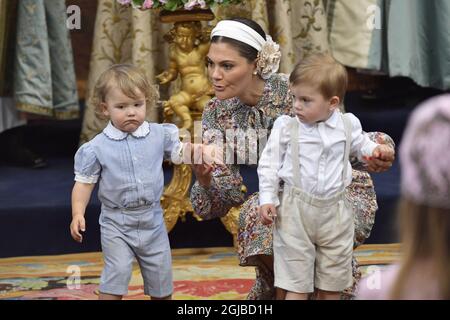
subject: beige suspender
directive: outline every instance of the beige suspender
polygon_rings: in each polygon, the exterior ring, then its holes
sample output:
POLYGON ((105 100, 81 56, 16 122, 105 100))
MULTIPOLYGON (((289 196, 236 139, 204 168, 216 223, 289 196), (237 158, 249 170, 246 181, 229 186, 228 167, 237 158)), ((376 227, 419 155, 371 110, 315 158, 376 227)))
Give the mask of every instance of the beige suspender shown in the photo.
MULTIPOLYGON (((298 121, 294 116, 290 123, 290 135, 291 153, 291 157, 293 170, 294 186, 296 187, 300 187, 299 180, 300 182, 300 174, 299 151, 299 128, 298 121)), ((345 114, 341 114, 341 116, 343 121, 346 140, 345 144, 345 148, 343 160, 343 168, 342 181, 345 186, 345 179, 347 175, 348 167, 348 163, 350 154, 352 126, 350 121, 345 114)))
POLYGON ((343 179, 342 179, 344 187, 345 187, 345 179, 347 175, 349 156, 350 158, 350 152, 352 137, 351 138, 352 130, 352 125, 349 119, 345 114, 341 114, 342 119, 343 121, 346 139, 345 147, 345 151, 343 161, 343 179))
POLYGON ((291 149, 291 157, 293 170, 294 186, 299 188, 300 186, 299 182, 300 180, 300 174, 299 169, 300 171, 299 156, 299 135, 298 131, 299 127, 298 121, 295 117, 291 119, 291 125, 290 123, 291 128, 290 135, 291 135, 290 139, 291 149))

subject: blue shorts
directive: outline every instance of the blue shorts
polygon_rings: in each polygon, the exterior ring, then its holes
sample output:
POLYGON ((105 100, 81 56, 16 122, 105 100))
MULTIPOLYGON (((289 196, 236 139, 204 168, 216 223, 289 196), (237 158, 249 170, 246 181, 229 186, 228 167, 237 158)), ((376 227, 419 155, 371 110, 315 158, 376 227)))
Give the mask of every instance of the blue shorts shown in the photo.
POLYGON ((173 291, 171 254, 169 241, 163 217, 163 211, 158 203, 153 206, 134 210, 112 209, 103 206, 99 221, 101 228, 101 240, 104 263, 104 267, 101 277, 99 289, 101 293, 116 295, 126 295, 131 277, 134 258, 136 258, 139 264, 144 283, 144 294, 159 298, 170 296, 173 291))

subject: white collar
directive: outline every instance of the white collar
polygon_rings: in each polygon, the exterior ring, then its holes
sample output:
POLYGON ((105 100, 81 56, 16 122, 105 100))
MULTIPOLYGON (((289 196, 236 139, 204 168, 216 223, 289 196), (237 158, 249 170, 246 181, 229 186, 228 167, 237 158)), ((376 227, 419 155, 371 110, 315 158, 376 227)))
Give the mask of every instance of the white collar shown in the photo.
POLYGON ((325 124, 326 125, 333 129, 335 129, 337 125, 339 117, 340 111, 335 110, 329 118, 324 122, 325 124))
MULTIPOLYGON (((124 132, 120 130, 115 127, 114 126, 110 120, 108 124, 106 127, 103 131, 104 134, 109 138, 113 140, 122 140, 126 138, 130 133, 124 132)), ((150 130, 150 124, 146 121, 144 121, 135 131, 130 134, 136 138, 141 138, 145 137, 149 134, 150 130)))
POLYGON ((340 112, 338 111, 334 111, 332 114, 326 121, 322 122, 315 123, 309 124, 302 122, 297 116, 296 118, 299 123, 308 131, 310 131, 315 128, 321 123, 322 123, 331 128, 334 129, 336 128, 338 121, 340 112))

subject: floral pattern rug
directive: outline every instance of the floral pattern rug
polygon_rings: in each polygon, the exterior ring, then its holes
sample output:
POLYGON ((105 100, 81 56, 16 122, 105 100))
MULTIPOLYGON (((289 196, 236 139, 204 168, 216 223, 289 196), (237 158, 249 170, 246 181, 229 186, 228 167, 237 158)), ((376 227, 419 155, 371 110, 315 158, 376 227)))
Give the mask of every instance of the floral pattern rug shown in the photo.
MULTIPOLYGON (((98 298, 98 287, 103 264, 101 253, 91 253, 50 256, 24 257, 0 259, 0 300, 4 299, 9 300, 13 299, 22 300, 38 299, 47 300, 90 300, 98 298)), ((174 299, 240 300, 245 298, 254 281, 255 273, 253 268, 238 267, 238 259, 234 248, 206 248, 204 249, 173 249, 174 299)), ((369 267, 376 265, 383 269, 384 265, 398 261, 400 245, 365 245, 357 249, 355 253, 362 267, 363 273, 367 272, 369 267)), ((138 266, 135 263, 129 287, 129 292, 125 299, 130 300, 150 299, 143 294, 142 280, 138 266)))

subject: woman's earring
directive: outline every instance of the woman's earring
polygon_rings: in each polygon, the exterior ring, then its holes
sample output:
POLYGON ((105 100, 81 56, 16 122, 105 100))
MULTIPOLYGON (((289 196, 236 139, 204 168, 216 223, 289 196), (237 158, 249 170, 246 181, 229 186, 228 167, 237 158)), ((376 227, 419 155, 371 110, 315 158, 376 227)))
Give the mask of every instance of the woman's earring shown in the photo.
POLYGON ((259 73, 255 70, 253 73, 253 75, 257 75, 259 73))

